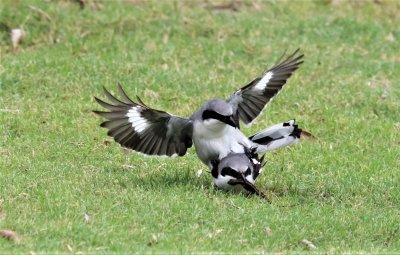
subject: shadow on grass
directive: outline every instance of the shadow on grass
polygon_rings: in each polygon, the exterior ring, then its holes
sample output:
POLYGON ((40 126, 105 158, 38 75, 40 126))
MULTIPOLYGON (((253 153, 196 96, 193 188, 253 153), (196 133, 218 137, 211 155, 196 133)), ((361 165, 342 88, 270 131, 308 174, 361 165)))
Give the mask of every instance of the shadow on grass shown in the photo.
POLYGON ((102 168, 102 172, 112 173, 113 176, 122 187, 126 188, 130 186, 144 188, 142 189, 158 191, 169 189, 174 189, 177 187, 188 187, 191 189, 213 189, 211 174, 204 170, 200 176, 196 176, 196 172, 191 169, 182 167, 182 168, 171 169, 171 166, 166 169, 136 170, 128 170, 121 167, 113 167, 111 168, 102 168))
POLYGON ((179 166, 173 169, 168 166, 164 169, 130 170, 125 169, 120 167, 104 168, 99 171, 103 172, 106 176, 113 178, 114 184, 119 186, 123 189, 138 189, 151 192, 152 193, 175 193, 190 194, 190 196, 204 196, 212 200, 220 198, 224 199, 244 197, 248 198, 257 197, 256 195, 252 195, 241 193, 231 192, 217 189, 214 185, 212 175, 204 168, 202 168, 202 174, 198 175, 197 170, 194 170, 190 167, 184 167, 180 168, 179 166))
MULTIPOLYGON (((211 175, 204 167, 202 173, 199 177, 194 169, 186 166, 180 167, 179 165, 176 167, 167 166, 164 168, 150 168, 138 170, 128 170, 122 167, 103 168, 101 172, 107 173, 107 176, 111 176, 117 184, 123 188, 138 188, 149 191, 158 192, 162 192, 180 189, 189 192, 200 191, 211 197, 218 196, 235 197, 239 196, 252 197, 241 193, 229 192, 217 189, 212 183, 213 179, 211 175)), ((260 183, 256 186, 267 195, 268 200, 273 201, 274 198, 279 199, 289 197, 295 198, 296 201, 301 204, 301 201, 308 200, 312 197, 315 197, 315 190, 302 190, 293 185, 287 186, 282 186, 278 183, 267 187, 260 183)))

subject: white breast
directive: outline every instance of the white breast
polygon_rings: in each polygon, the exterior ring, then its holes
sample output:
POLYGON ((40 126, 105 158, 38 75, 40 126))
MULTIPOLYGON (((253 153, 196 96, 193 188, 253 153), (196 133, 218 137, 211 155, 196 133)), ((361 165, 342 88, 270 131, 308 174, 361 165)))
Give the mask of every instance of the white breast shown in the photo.
POLYGON ((215 125, 211 128, 201 122, 195 122, 193 132, 193 140, 196 151, 199 158, 206 164, 210 166, 210 160, 216 157, 220 159, 226 156, 231 152, 238 153, 244 153, 243 145, 248 147, 252 144, 244 134, 239 130, 223 123, 218 130, 215 125))

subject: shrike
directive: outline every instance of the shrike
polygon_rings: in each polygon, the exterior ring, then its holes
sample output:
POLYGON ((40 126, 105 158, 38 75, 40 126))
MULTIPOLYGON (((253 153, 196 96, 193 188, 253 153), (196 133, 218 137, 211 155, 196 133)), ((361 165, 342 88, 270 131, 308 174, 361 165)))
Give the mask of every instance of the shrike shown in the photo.
MULTIPOLYGON (((244 191, 264 197, 264 194, 254 186, 256 179, 262 171, 262 169, 266 163, 264 160, 265 156, 264 154, 260 159, 257 152, 257 148, 250 148, 244 147, 244 153, 230 153, 224 158, 211 161, 212 167, 211 173, 214 179, 214 184, 219 188, 225 190, 244 191)), ((250 137, 250 140, 263 144, 268 150, 272 150, 291 144, 304 137, 314 137, 309 132, 301 130, 297 125, 294 120, 289 120, 289 121, 272 126, 250 137)))
POLYGON ((237 91, 228 100, 216 99, 209 100, 188 118, 179 117, 160 110, 153 109, 148 106, 137 96, 137 102, 132 101, 126 94, 120 85, 118 87, 121 99, 116 98, 104 89, 105 94, 111 103, 107 103, 99 99, 95 98, 100 105, 109 110, 108 112, 93 111, 108 120, 99 125, 110 130, 106 133, 122 146, 148 155, 183 156, 189 147, 194 144, 198 158, 211 169, 212 167, 211 161, 221 159, 232 153, 245 153, 245 149, 255 148, 257 154, 262 152, 296 142, 302 132, 293 121, 286 122, 282 127, 273 130, 267 129, 247 138, 240 130, 239 120, 246 124, 250 124, 260 113, 268 102, 281 90, 287 80, 303 61, 303 54, 299 54, 299 49, 292 54, 237 91))
POLYGON ((220 189, 243 192, 247 192, 258 195, 265 198, 265 196, 262 192, 258 190, 254 184, 256 179, 262 171, 262 167, 265 165, 264 158, 265 154, 261 159, 255 151, 255 148, 244 148, 245 152, 243 153, 231 153, 220 160, 213 160, 211 173, 214 179, 214 185, 220 189))

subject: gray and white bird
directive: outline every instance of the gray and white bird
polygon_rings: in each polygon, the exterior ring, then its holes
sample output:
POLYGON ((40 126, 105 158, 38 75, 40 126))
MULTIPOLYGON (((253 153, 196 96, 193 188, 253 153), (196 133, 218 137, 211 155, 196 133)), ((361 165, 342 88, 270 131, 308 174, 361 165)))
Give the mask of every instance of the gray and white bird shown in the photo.
MULTIPOLYGON (((257 151, 257 148, 250 148, 244 147, 244 153, 231 153, 220 160, 215 160, 211 161, 212 165, 211 173, 214 179, 215 186, 221 189, 226 190, 247 191, 262 196, 262 192, 258 191, 254 184, 256 179, 261 172, 265 164, 264 159, 265 155, 259 158, 257 151)), ((286 122, 274 125, 259 132, 248 139, 259 144, 263 144, 268 152, 275 149, 296 143, 300 138, 307 137, 313 138, 313 135, 306 131, 300 129, 293 119, 286 122)))
MULTIPOLYGON (((292 54, 237 91, 228 100, 216 99, 209 100, 188 118, 179 117, 160 110, 150 108, 137 96, 137 102, 132 101, 125 93, 119 84, 118 88, 121 95, 121 100, 116 98, 105 89, 104 91, 111 104, 95 98, 99 104, 110 111, 93 111, 108 120, 99 125, 110 130, 106 133, 122 146, 148 155, 183 156, 189 147, 194 144, 198 157, 203 163, 212 168, 211 160, 221 159, 232 153, 245 153, 244 148, 256 148, 257 154, 266 151, 272 140, 276 141, 278 137, 271 137, 270 133, 262 131, 248 138, 239 130, 239 120, 249 125, 260 113, 264 107, 282 88, 287 80, 303 61, 303 54, 299 54, 299 49, 292 54)), ((282 137, 291 137, 294 143, 300 136, 290 131, 296 129, 293 122, 288 122, 288 128, 282 133, 282 137)))
POLYGON ((211 173, 214 179, 214 185, 221 189, 231 191, 246 192, 264 197, 264 194, 255 187, 254 182, 261 172, 265 164, 264 159, 265 154, 262 158, 259 158, 257 153, 255 152, 255 148, 244 148, 246 153, 231 153, 220 160, 213 160, 211 173))

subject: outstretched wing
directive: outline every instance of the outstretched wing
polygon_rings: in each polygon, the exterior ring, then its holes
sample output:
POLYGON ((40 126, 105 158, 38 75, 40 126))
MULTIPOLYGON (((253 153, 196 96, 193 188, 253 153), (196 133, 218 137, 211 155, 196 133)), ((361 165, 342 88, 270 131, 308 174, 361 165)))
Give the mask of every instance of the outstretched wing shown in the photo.
POLYGON ((237 91, 228 99, 228 103, 231 104, 238 117, 246 124, 251 123, 260 113, 265 106, 282 88, 285 84, 287 80, 303 61, 304 54, 300 54, 298 48, 294 53, 278 64, 269 69, 262 75, 258 77, 237 91))
POLYGON ((109 112, 97 111, 93 112, 107 119, 108 120, 99 125, 110 130, 106 133, 122 146, 149 155, 160 155, 172 156, 176 155, 183 156, 186 152, 188 148, 192 146, 192 132, 193 128, 191 120, 171 115, 163 111, 153 109, 147 106, 137 97, 138 103, 132 101, 125 93, 119 84, 118 87, 122 100, 117 99, 104 88, 104 91, 111 104, 105 102, 95 97, 96 100, 100 105, 109 110, 109 112))

